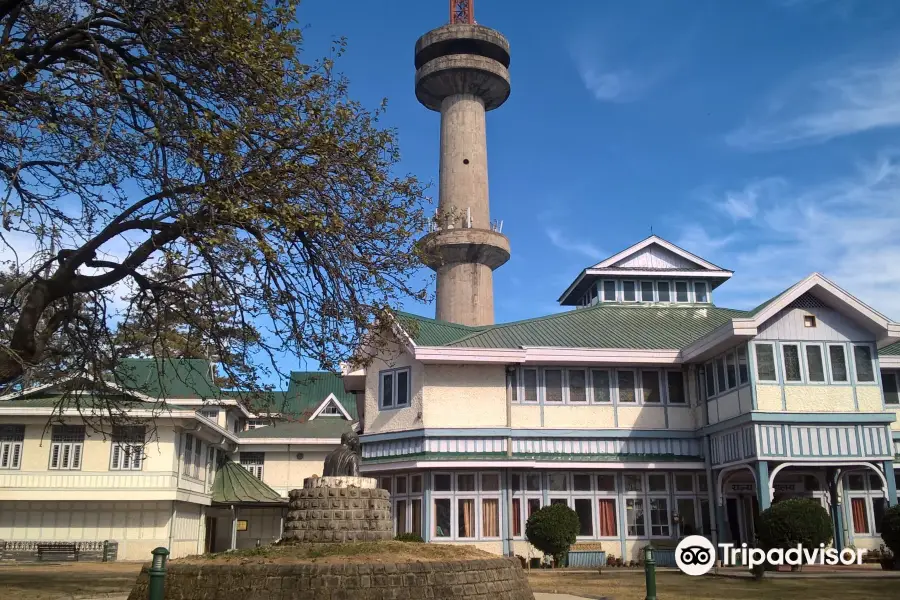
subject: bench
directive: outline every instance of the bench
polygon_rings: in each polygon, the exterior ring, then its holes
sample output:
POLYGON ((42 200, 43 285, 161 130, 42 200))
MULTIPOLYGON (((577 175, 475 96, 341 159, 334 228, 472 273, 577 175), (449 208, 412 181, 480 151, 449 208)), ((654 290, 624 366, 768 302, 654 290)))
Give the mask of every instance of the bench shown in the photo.
POLYGON ((63 555, 66 557, 73 556, 75 561, 77 562, 79 557, 79 552, 75 543, 38 543, 37 548, 38 560, 42 562, 44 555, 63 555))

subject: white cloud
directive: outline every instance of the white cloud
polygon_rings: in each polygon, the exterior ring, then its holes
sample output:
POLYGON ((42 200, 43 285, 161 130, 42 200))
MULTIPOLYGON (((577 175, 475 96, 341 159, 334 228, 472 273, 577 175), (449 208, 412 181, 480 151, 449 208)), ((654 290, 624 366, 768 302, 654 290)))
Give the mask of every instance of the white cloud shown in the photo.
POLYGON ((753 217, 738 220, 723 228, 721 220, 716 223, 715 236, 711 236, 701 224, 693 223, 685 227, 684 248, 702 255, 705 250, 713 250, 716 263, 736 271, 735 280, 722 289, 722 295, 751 304, 774 295, 813 272, 821 272, 862 300, 892 318, 900 318, 900 206, 900 155, 885 154, 869 164, 858 167, 852 175, 801 186, 784 181, 777 185, 766 185, 764 180, 747 184, 743 194, 755 193, 756 212, 753 217))
POLYGON ((705 228, 698 224, 692 223, 682 228, 681 234, 675 242, 676 245, 683 248, 696 255, 706 259, 715 262, 715 255, 735 241, 737 237, 734 233, 722 236, 718 236, 710 235, 705 228))
POLYGON ((804 75, 769 100, 770 110, 763 116, 753 119, 726 135, 726 142, 733 147, 754 150, 821 142, 866 131, 900 126, 900 56, 895 56, 890 60, 878 63, 852 66, 830 75, 804 75))
POLYGON ((618 70, 604 70, 601 65, 592 65, 587 61, 581 61, 578 66, 579 74, 586 88, 596 100, 601 101, 625 103, 638 100, 643 94, 654 82, 652 77, 643 77, 628 69, 618 70))
POLYGON ((553 245, 562 250, 581 254, 593 260, 598 260, 605 255, 602 251, 592 244, 564 234, 558 229, 554 228, 547 228, 545 232, 553 245))

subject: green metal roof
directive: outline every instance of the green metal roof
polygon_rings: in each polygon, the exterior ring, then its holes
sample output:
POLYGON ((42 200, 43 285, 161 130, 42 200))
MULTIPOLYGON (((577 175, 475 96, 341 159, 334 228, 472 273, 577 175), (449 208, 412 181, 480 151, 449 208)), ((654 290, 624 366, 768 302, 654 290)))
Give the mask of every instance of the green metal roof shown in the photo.
POLYGON ((341 376, 331 372, 317 371, 297 371, 291 373, 289 385, 283 399, 284 407, 284 413, 298 417, 309 417, 329 395, 333 394, 354 421, 358 418, 355 398, 353 394, 345 391, 341 376))
POLYGON ((233 504, 254 503, 275 503, 282 504, 286 501, 280 494, 248 472, 245 468, 230 460, 225 460, 217 469, 212 488, 212 499, 213 503, 233 504))
POLYGON ((478 328, 462 327, 404 313, 399 314, 401 322, 419 321, 420 325, 414 338, 417 345, 484 348, 553 347, 659 349, 682 349, 734 318, 747 316, 748 312, 706 305, 669 305, 663 306, 600 304, 590 307, 571 310, 539 318, 478 328))
POLYGON ((103 409, 111 406, 115 410, 127 409, 163 412, 167 410, 187 410, 194 411, 195 407, 187 407, 166 403, 139 401, 125 394, 91 395, 65 395, 58 390, 51 388, 35 391, 13 399, 0 401, 0 408, 34 408, 87 409, 92 408, 103 409))
POLYGON ((310 421, 296 422, 276 422, 270 425, 240 432, 236 435, 242 440, 274 438, 308 438, 339 439, 343 433, 350 431, 352 422, 341 417, 321 416, 310 421))
POLYGON ((900 355, 900 342, 898 342, 882 348, 878 352, 879 356, 896 356, 900 355))
POLYGON ((217 399, 222 397, 222 392, 213 380, 211 364, 208 360, 196 359, 171 359, 167 360, 145 359, 124 359, 115 370, 114 379, 117 384, 154 398, 217 399))

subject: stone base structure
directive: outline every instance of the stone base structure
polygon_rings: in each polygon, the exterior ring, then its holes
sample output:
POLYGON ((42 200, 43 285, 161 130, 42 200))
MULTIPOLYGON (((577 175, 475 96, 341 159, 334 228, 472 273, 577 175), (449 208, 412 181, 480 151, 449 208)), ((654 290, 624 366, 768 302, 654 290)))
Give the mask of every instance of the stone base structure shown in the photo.
POLYGON ((333 543, 389 540, 393 538, 393 524, 391 510, 390 494, 387 490, 375 489, 376 480, 372 478, 354 477, 321 477, 305 479, 303 489, 292 490, 289 494, 289 510, 285 523, 283 541, 289 543, 333 543))
MULTIPOLYGON (((400 599, 535 600, 517 559, 503 557, 494 559, 421 562, 387 564, 239 564, 180 564, 176 562, 168 565, 164 591, 166 600, 315 600, 395 598, 400 599)), ((127 600, 146 600, 148 591, 149 576, 146 565, 142 570, 127 600)))

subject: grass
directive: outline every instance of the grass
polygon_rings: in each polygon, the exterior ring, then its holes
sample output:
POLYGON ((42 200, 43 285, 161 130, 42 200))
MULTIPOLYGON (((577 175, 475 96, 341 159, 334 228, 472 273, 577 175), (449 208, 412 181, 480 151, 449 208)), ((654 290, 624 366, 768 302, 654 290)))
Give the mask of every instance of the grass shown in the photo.
MULTIPOLYGON (((898 580, 889 578, 817 579, 768 579, 758 582, 748 578, 702 577, 692 577, 676 572, 657 572, 657 596, 663 600, 757 600, 761 598, 785 600, 849 600, 897 597, 898 580)), ((528 578, 534 592, 564 593, 590 598, 609 598, 613 600, 644 600, 646 593, 644 572, 616 569, 606 569, 602 574, 531 571, 528 578)))
POLYGON ((171 561, 175 563, 204 564, 215 563, 270 563, 303 562, 325 563, 342 562, 399 563, 408 562, 496 558, 496 555, 479 550, 472 546, 415 543, 411 542, 383 541, 336 544, 289 544, 241 550, 230 552, 188 557, 171 561))

